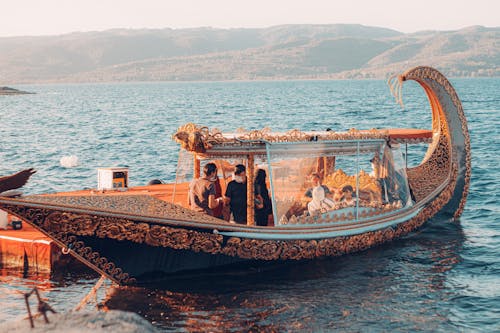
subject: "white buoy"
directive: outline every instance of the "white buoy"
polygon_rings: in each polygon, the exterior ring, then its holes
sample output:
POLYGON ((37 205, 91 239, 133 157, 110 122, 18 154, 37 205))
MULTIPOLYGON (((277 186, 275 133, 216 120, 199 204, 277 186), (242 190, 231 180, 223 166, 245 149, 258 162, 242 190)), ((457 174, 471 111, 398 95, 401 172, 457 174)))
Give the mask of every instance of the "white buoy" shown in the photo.
POLYGON ((68 168, 72 168, 78 166, 79 162, 78 157, 74 155, 70 155, 72 156, 63 156, 60 160, 60 165, 63 167, 68 168))

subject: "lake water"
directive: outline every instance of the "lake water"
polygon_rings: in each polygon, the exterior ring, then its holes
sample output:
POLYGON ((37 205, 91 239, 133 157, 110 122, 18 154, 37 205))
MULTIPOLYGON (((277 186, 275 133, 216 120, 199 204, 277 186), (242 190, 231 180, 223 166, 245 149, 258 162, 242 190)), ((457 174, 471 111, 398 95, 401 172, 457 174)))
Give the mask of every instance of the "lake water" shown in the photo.
MULTIPOLYGON (((414 235, 357 254, 288 266, 273 267, 263 272, 246 271, 173 284, 160 289, 118 288, 108 286, 106 294, 98 296, 109 308, 135 311, 166 331, 413 331, 500 331, 500 219, 499 182, 500 78, 487 79, 456 79, 452 81, 462 101, 471 134, 473 171, 468 201, 460 221, 432 220, 414 235)), ((177 146, 170 138, 183 123, 191 122, 230 131, 236 128, 286 130, 296 128, 307 130, 394 127, 430 127, 430 112, 427 100, 419 86, 413 82, 404 83, 405 110, 395 103, 384 81, 349 81, 222 82, 202 83, 136 83, 15 86, 20 89, 36 92, 35 95, 0 96, 0 175, 6 175, 27 167, 35 167, 37 171, 23 191, 29 194, 97 187, 97 167, 129 166, 131 186, 146 184, 151 179, 174 180, 177 160, 177 146), (80 159, 77 167, 63 168, 59 162, 62 157, 73 155, 80 159)), ((37 285, 51 305, 58 311, 70 310, 87 294, 97 280, 96 276, 69 272, 50 276, 31 274, 25 276, 13 270, 3 269, 0 273, 0 324, 26 314, 22 293, 37 285)), ((422 148, 410 149, 412 165, 422 156, 422 148)))

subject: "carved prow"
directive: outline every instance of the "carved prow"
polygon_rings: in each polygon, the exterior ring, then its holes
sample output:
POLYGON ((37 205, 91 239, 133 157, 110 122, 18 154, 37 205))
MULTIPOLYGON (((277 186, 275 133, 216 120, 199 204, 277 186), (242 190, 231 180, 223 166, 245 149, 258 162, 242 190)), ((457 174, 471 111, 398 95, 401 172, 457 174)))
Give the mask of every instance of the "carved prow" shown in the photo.
POLYGON ((430 103, 432 114, 432 120, 433 140, 423 160, 421 165, 407 170, 411 188, 417 197, 430 194, 430 190, 446 180, 450 184, 454 183, 454 188, 450 199, 442 208, 441 212, 451 215, 456 219, 461 215, 467 198, 471 173, 471 163, 470 140, 466 119, 461 103, 455 90, 445 76, 433 68, 421 66, 408 70, 399 77, 400 81, 414 80, 422 86, 426 93, 430 103))

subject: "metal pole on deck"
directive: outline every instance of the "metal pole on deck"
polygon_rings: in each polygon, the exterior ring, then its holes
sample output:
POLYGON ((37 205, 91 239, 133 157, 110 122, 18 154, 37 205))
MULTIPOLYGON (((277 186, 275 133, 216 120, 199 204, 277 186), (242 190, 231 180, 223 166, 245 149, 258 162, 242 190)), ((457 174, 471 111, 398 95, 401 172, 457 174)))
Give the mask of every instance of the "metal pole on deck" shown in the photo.
POLYGON ((247 225, 255 225, 255 221, 254 217, 255 213, 254 208, 255 203, 254 186, 255 171, 254 158, 254 154, 249 154, 247 157, 247 165, 248 163, 247 170, 247 225))
POLYGON ((356 216, 356 221, 358 221, 359 215, 359 210, 358 212, 359 204, 359 162, 360 146, 359 141, 357 141, 357 145, 356 164, 356 213, 355 218, 356 216))
POLYGON ((182 150, 182 148, 179 152, 179 155, 177 163, 176 173, 175 182, 173 187, 173 191, 171 199, 171 201, 173 204, 175 199, 176 193, 176 189, 179 178, 179 173, 181 161, 181 156, 184 154, 181 154, 182 150))
POLYGON ((275 195, 274 188, 273 171, 271 161, 271 156, 269 148, 270 144, 266 141, 266 152, 268 167, 268 173, 270 182, 271 194, 272 204, 273 218, 273 222, 274 226, 277 226, 278 217, 277 214, 277 208, 275 195))
POLYGON ((408 143, 405 143, 405 167, 407 170, 408 166, 407 158, 408 152, 408 143))
POLYGON ((193 154, 194 162, 194 170, 193 179, 198 179, 200 176, 200 172, 201 164, 199 159, 198 159, 196 154, 193 154))

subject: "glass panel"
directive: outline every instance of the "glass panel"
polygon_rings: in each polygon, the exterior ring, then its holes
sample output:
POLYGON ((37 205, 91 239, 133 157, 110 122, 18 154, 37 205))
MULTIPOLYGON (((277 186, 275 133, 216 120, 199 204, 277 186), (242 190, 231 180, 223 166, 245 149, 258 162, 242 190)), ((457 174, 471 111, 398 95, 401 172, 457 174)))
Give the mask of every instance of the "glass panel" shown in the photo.
POLYGON ((176 183, 180 183, 187 182, 191 181, 193 177, 194 167, 194 161, 193 154, 188 152, 184 149, 181 148, 179 152, 177 169, 176 174, 176 183))
POLYGON ((174 186, 172 198, 172 202, 188 208, 188 185, 193 178, 194 166, 194 159, 192 154, 181 148, 179 151, 177 168, 176 173, 176 180, 174 186))
POLYGON ((384 202, 396 206, 408 206, 412 204, 412 202, 408 184, 405 165, 405 161, 402 155, 402 150, 399 144, 395 144, 390 147, 386 146, 384 150, 380 176, 380 180, 384 190, 384 202))
POLYGON ((387 148, 384 142, 368 141, 334 142, 302 143, 268 144, 269 167, 271 168, 273 202, 276 225, 292 225, 330 223, 351 223, 401 208, 411 203, 403 161, 399 147, 387 148))

